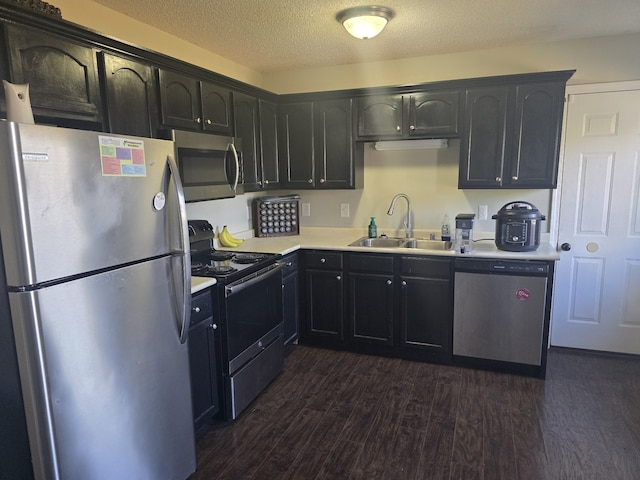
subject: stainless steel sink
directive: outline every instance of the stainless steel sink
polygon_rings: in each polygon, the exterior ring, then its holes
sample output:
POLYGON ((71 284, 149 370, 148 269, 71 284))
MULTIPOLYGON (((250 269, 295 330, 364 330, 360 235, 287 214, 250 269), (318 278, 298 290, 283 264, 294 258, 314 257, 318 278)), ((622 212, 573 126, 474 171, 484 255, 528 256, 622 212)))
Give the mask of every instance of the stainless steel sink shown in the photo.
POLYGON ((407 248, 414 249, 437 250, 443 251, 452 249, 452 241, 428 240, 429 239, 412 238, 381 237, 373 238, 363 237, 348 245, 350 246, 369 247, 378 248, 407 248))
POLYGON ((421 239, 409 239, 401 246, 404 248, 424 249, 433 250, 452 250, 452 242, 450 241, 433 240, 421 239))
POLYGON ((407 239, 392 238, 386 237, 381 237, 373 238, 363 237, 352 243, 348 246, 378 247, 376 248, 394 248, 403 246, 407 239))

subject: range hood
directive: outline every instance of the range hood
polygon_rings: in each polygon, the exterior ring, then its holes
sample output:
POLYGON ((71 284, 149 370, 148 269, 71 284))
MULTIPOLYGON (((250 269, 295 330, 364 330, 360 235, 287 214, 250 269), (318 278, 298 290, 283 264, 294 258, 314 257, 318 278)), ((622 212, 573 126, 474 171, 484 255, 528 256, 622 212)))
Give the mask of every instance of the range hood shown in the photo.
POLYGON ((397 150, 433 149, 444 148, 448 147, 448 139, 424 139, 422 140, 405 140, 383 141, 373 142, 373 148, 378 151, 397 150))

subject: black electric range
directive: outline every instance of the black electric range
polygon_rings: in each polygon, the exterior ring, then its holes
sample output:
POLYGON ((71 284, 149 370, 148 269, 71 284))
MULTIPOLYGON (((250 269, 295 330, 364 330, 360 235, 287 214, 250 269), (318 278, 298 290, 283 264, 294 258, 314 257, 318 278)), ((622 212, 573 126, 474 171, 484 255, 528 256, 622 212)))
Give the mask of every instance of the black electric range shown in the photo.
POLYGON ((188 221, 191 253, 191 276, 213 277, 225 283, 230 283, 253 273, 275 263, 281 256, 277 254, 245 252, 235 252, 215 249, 213 240, 215 235, 213 227, 207 220, 192 220, 188 221))

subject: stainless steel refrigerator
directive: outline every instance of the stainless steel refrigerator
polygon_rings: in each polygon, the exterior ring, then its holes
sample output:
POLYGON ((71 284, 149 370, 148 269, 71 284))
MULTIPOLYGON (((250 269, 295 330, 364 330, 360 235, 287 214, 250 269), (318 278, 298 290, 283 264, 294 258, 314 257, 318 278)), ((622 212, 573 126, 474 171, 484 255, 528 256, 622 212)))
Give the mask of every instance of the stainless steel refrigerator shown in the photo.
MULTIPOLYGON (((186 341, 190 306, 190 263, 184 198, 173 158, 173 144, 168 141, 0 121, 0 234, 3 260, 1 329, 3 352, 1 372, 6 386, 14 376, 16 388, 2 389, 2 447, 10 447, 15 462, 27 457, 35 479, 185 479, 196 469, 187 345, 186 341), (29 442, 19 433, 22 423, 29 442)), ((3 477, 10 472, 5 461, 3 477)))

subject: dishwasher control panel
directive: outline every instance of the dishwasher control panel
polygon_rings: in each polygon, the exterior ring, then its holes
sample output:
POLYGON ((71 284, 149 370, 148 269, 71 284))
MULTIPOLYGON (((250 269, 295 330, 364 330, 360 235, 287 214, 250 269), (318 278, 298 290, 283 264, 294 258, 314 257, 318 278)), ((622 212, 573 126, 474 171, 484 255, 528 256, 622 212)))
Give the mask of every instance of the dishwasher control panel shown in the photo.
POLYGON ((475 259, 460 259, 455 261, 455 271, 482 272, 489 273, 493 272, 498 273, 504 273, 514 275, 547 275, 549 270, 548 264, 544 262, 536 261, 504 260, 499 260, 491 259, 487 260, 475 259))

